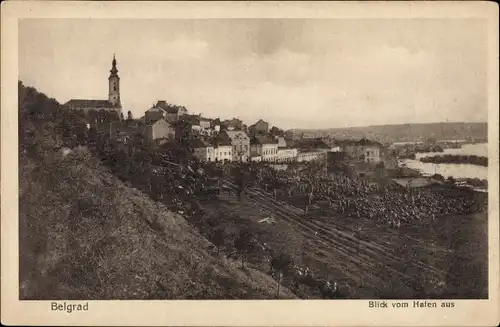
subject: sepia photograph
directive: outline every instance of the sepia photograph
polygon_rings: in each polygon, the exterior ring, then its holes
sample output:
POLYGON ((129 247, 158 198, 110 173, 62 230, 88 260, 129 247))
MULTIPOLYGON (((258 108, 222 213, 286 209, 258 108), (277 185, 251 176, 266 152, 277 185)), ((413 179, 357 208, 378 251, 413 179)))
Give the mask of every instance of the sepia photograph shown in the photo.
MULTIPOLYGON (((480 16, 438 17, 265 17, 158 16, 150 17, 26 17, 17 19, 17 107, 6 118, 15 124, 15 153, 1 162, 12 161, 17 171, 2 172, 3 185, 8 174, 16 186, 15 203, 2 201, 2 234, 16 239, 17 302, 44 303, 46 315, 90 314, 94 300, 201 300, 244 300, 240 305, 263 299, 267 305, 294 302, 281 300, 328 300, 332 308, 337 303, 362 301, 365 310, 402 307, 417 310, 420 316, 433 309, 458 309, 462 300, 498 300, 498 229, 491 234, 492 221, 498 225, 498 188, 498 113, 491 115, 492 104, 498 112, 498 88, 492 88, 492 53, 491 20, 480 16), (5 230, 4 205, 15 206, 17 228, 5 230), (491 235, 496 237, 497 249, 489 248, 491 235)), ((7 142, 2 132, 2 155, 7 142)))

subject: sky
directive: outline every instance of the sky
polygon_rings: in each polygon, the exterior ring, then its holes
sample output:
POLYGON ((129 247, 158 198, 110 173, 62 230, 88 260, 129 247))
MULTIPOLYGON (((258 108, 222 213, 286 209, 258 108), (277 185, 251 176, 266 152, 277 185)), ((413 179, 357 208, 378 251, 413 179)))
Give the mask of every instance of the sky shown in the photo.
POLYGON ((32 86, 63 103, 71 99, 107 99, 109 70, 115 52, 121 83, 121 100, 125 113, 129 110, 138 118, 158 100, 185 106, 190 112, 212 118, 239 118, 249 125, 261 118, 280 128, 327 128, 408 123, 455 121, 487 122, 487 33, 485 21, 472 19, 202 19, 127 20, 106 19, 25 19, 19 21, 19 78, 25 85, 32 86))

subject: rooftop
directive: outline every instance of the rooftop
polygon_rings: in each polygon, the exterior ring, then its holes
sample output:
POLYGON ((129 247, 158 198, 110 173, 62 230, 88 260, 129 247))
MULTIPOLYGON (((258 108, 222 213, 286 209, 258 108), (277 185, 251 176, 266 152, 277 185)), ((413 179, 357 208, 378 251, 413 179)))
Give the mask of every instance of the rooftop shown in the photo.
POLYGON ((166 122, 164 123, 170 124, 163 118, 157 118, 159 119, 154 119, 153 121, 153 119, 149 121, 148 126, 151 126, 161 121, 166 122))
POLYGON ((301 149, 329 149, 333 146, 331 146, 324 142, 321 138, 310 138, 312 139, 307 139, 299 140, 299 141, 295 143, 294 147, 301 149))
POLYGON ((278 137, 277 142, 278 140, 278 147, 282 148, 286 148, 287 146, 287 142, 284 137, 278 137))
POLYGON ((202 139, 196 138, 192 140, 191 146, 194 148, 200 148, 213 147, 213 145, 206 141, 202 139))
POLYGON ((262 144, 260 145, 269 144, 275 144, 279 143, 275 140, 267 136, 263 135, 256 135, 256 136, 252 138, 251 143, 254 144, 262 144))
POLYGON ((249 139, 248 135, 244 132, 242 131, 238 131, 234 130, 232 131, 225 131, 225 132, 230 139, 233 140, 249 140, 249 139))
POLYGON ((153 106, 153 108, 158 108, 162 109, 168 113, 178 113, 178 111, 182 109, 186 110, 186 108, 182 106, 175 105, 167 103, 165 100, 159 100, 156 105, 153 106))
POLYGON ((225 120, 224 119, 223 124, 229 127, 240 127, 242 125, 242 121, 241 120, 236 118, 231 118, 233 119, 225 120))
POLYGON ((249 128, 256 126, 258 124, 269 124, 262 119, 259 119, 257 122, 252 125, 249 126, 249 128))
POLYGON ((220 134, 212 139, 211 142, 214 146, 231 146, 231 142, 230 138, 224 135, 225 134, 220 134))

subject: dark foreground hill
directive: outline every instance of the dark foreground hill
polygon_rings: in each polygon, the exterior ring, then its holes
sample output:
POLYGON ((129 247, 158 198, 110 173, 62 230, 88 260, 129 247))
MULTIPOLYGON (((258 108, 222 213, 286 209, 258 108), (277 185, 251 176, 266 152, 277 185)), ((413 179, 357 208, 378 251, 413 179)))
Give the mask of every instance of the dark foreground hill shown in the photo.
POLYGON ((341 139, 355 139, 366 138, 376 140, 383 143, 424 141, 429 138, 433 138, 439 140, 458 140, 470 138, 482 141, 487 138, 487 123, 472 123, 454 122, 452 123, 432 123, 412 124, 384 125, 360 127, 338 128, 315 130, 304 130, 296 129, 292 130, 294 136, 300 136, 303 132, 305 137, 320 137, 329 136, 341 139))
MULTIPOLYGON (((58 148, 64 143, 64 121, 71 119, 61 113, 59 104, 32 89, 28 89, 20 84, 20 160, 19 164, 20 280, 20 299, 237 299, 272 299, 276 293, 276 282, 269 276, 250 268, 240 268, 240 264, 218 255, 211 244, 189 225, 183 217, 171 212, 139 191, 124 184, 111 174, 83 147, 75 147, 68 154, 58 148)), ((294 298, 293 294, 282 288, 281 297, 294 298)))

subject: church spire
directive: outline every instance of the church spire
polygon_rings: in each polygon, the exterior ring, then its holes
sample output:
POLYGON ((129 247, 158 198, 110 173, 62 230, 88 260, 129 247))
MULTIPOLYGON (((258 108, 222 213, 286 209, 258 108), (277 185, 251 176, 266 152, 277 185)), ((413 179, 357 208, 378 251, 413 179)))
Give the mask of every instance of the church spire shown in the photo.
POLYGON ((118 71, 116 66, 116 62, 115 55, 113 52, 112 68, 110 71, 112 77, 113 76, 117 76, 118 71))
POLYGON ((120 79, 118 75, 118 70, 116 66, 116 61, 115 56, 113 53, 112 67, 110 71, 110 75, 108 79, 109 81, 109 102, 113 104, 113 106, 117 107, 121 107, 120 96, 120 79))

